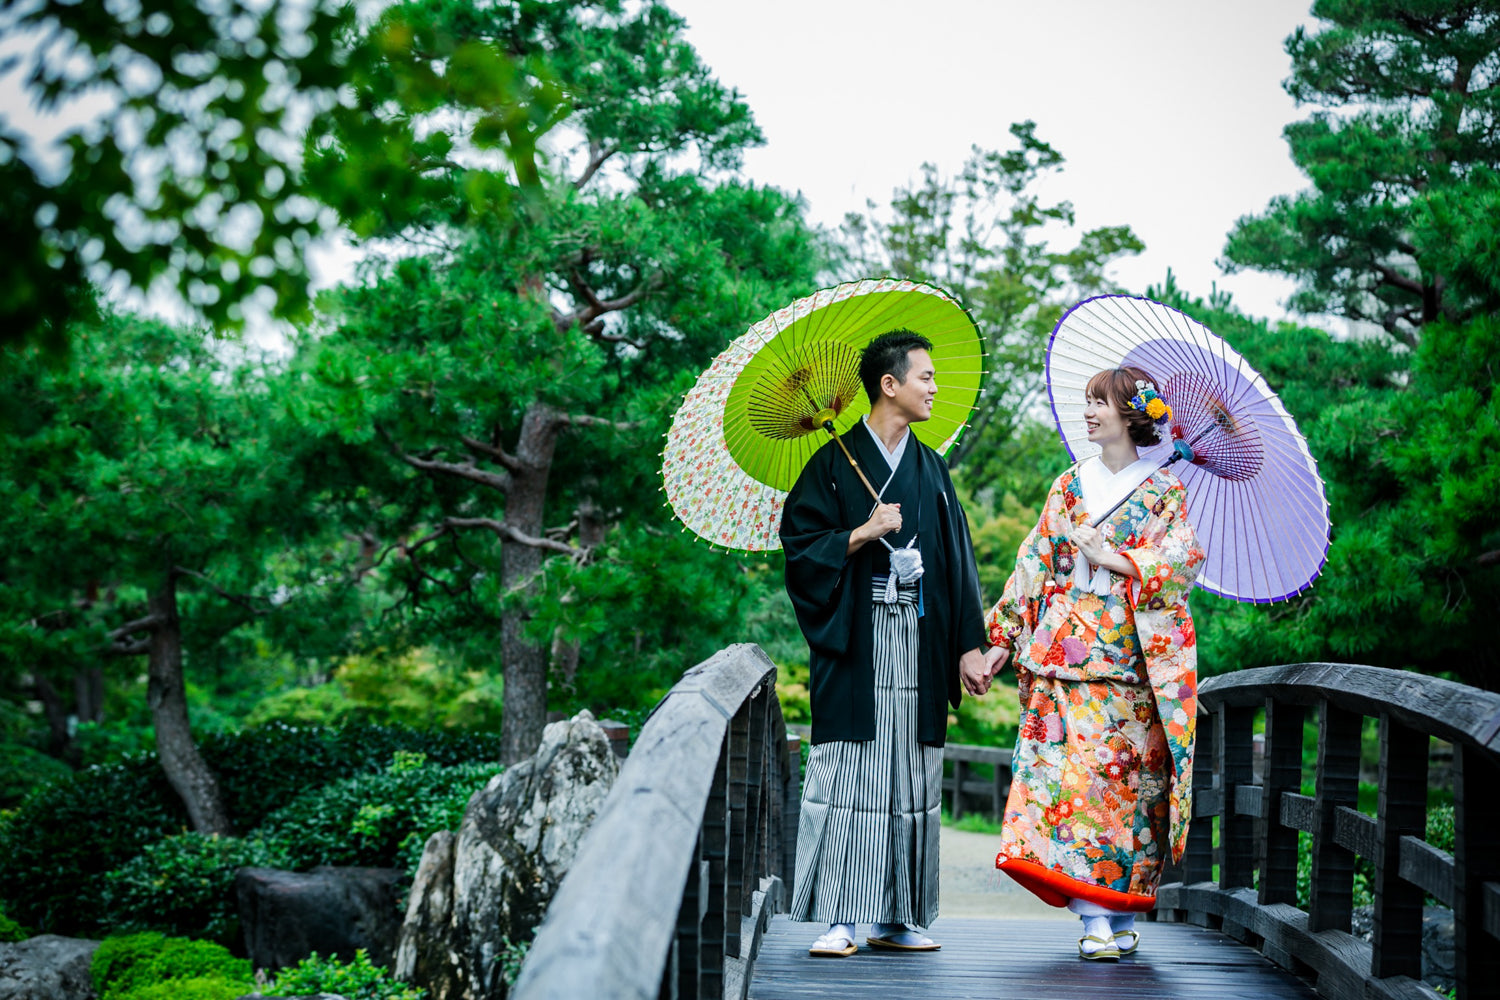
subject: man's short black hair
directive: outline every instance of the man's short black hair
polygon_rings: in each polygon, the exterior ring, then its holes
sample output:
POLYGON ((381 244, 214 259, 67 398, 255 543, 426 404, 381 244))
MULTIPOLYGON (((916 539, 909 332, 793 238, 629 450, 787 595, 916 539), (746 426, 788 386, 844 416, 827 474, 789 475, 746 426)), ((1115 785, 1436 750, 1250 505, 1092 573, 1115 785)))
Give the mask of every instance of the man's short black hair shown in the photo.
POLYGON ((898 328, 879 335, 864 348, 860 356, 859 375, 872 407, 881 396, 881 381, 884 375, 890 374, 903 384, 911 365, 909 354, 912 350, 919 349, 931 352, 933 345, 929 339, 908 329, 898 328))

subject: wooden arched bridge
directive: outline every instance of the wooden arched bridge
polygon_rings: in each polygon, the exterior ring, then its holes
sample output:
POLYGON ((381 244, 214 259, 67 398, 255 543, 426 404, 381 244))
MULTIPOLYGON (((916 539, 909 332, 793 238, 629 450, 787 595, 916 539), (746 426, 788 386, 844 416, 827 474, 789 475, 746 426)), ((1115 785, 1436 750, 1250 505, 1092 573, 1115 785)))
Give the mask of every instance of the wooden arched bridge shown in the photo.
POLYGON ((1500 696, 1431 677, 1364 666, 1309 664, 1251 669, 1207 680, 1201 687, 1195 822, 1182 866, 1169 872, 1139 954, 1110 965, 1081 962, 1074 951, 1075 926, 1009 917, 998 909, 992 919, 938 919, 943 951, 923 954, 860 953, 850 959, 811 959, 804 950, 816 931, 783 916, 794 866, 800 756, 794 738, 789 742, 775 693, 775 667, 756 646, 732 646, 687 673, 648 719, 531 948, 514 993, 520 998, 606 998, 977 997, 1139 1000, 1166 998, 1439 998, 1421 975, 1423 903, 1430 896, 1453 909, 1457 1000, 1500 998, 1500 696), (1425 843, 1430 737, 1451 743, 1455 838, 1452 855, 1425 843), (1373 817, 1357 808, 1361 739, 1367 718, 1379 726, 1378 798, 1373 817), (1369 941, 1350 933, 1356 857, 1373 867, 1373 937, 1369 941), (1303 745, 1307 722, 1316 723, 1317 757, 1313 795, 1303 795, 1303 745), (1308 909, 1297 907, 1298 851, 1310 852, 1311 880, 1308 909), (1261 776, 1255 776, 1254 727, 1264 712, 1261 776))

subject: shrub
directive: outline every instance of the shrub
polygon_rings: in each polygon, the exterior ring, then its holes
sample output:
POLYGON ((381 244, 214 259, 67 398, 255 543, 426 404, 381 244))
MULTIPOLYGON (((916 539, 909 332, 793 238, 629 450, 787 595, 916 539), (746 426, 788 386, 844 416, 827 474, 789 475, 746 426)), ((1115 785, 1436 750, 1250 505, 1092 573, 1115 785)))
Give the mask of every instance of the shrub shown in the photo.
POLYGON ((205 937, 231 946, 238 940, 239 926, 233 891, 234 870, 243 866, 280 867, 286 864, 285 854, 262 840, 187 833, 168 837, 150 845, 129 862, 105 876, 105 923, 116 931, 152 930, 192 937, 205 937))
MULTIPOLYGON (((190 826, 183 806, 164 778, 154 753, 88 768, 36 790, 0 828, 0 901, 15 918, 43 932, 89 935, 102 931, 104 875, 125 865, 148 845, 190 826)), ((501 738, 493 734, 459 734, 367 725, 336 728, 307 728, 273 725, 230 734, 214 734, 201 741, 205 758, 219 778, 228 812, 240 831, 254 829, 272 811, 290 805, 298 796, 329 782, 379 770, 399 750, 423 753, 435 765, 499 759, 501 738)))
POLYGON ((338 994, 349 1000, 425 1000, 425 990, 396 981, 384 968, 373 965, 364 949, 359 949, 351 962, 343 962, 334 958, 322 959, 315 953, 293 968, 282 971, 264 992, 268 996, 293 996, 322 993, 338 994))
POLYGON ((112 995, 111 1000, 236 1000, 252 987, 244 982, 227 980, 220 977, 192 977, 188 978, 175 978, 145 985, 125 993, 112 995))
POLYGON ((146 845, 186 826, 179 801, 153 759, 140 758, 113 765, 90 768, 34 791, 0 829, 0 901, 14 917, 44 933, 94 934, 101 928, 97 920, 103 908, 103 875, 140 852, 146 845))
POLYGON ((49 783, 70 776, 73 772, 66 764, 32 747, 14 743, 0 744, 0 808, 8 809, 17 807, 32 791, 49 783))
POLYGON ((204 1000, 216 1000, 220 996, 231 998, 250 991, 253 982, 249 960, 234 958, 225 947, 209 942, 167 937, 159 933, 151 932, 104 939, 96 951, 90 968, 99 1000, 143 1000, 150 998, 186 997, 189 988, 197 991, 191 995, 204 1000))
POLYGON ((219 776, 233 819, 242 831, 257 827, 274 811, 287 806, 309 789, 352 776, 379 771, 399 750, 425 754, 429 763, 450 765, 501 758, 501 740, 497 734, 472 734, 355 723, 338 727, 300 727, 274 723, 231 734, 216 735, 203 741, 204 757, 219 776))
POLYGON ((0 942, 15 942, 25 940, 31 936, 30 932, 23 926, 8 916, 3 909, 0 909, 0 942))
POLYGON ((449 766, 425 763, 423 756, 397 756, 390 768, 380 774, 356 776, 309 791, 267 819, 260 833, 284 852, 293 866, 336 865, 390 866, 401 865, 413 871, 427 839, 434 831, 457 827, 470 796, 500 770, 499 764, 465 764, 449 766))

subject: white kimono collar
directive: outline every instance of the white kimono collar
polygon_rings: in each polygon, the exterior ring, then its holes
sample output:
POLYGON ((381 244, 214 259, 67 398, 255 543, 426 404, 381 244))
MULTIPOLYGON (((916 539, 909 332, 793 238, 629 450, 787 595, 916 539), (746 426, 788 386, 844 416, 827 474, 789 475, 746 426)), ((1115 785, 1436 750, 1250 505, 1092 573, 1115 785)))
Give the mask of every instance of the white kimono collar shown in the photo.
MULTIPOLYGON (((1111 473, 1098 456, 1086 459, 1079 464, 1077 474, 1085 510, 1089 513, 1090 524, 1097 527, 1144 482, 1161 467, 1170 453, 1170 442, 1153 447, 1139 456, 1137 460, 1116 473, 1111 473)), ((1109 593, 1110 586, 1109 571, 1103 567, 1095 568, 1080 551, 1076 557, 1072 582, 1082 590, 1101 595, 1109 593)))

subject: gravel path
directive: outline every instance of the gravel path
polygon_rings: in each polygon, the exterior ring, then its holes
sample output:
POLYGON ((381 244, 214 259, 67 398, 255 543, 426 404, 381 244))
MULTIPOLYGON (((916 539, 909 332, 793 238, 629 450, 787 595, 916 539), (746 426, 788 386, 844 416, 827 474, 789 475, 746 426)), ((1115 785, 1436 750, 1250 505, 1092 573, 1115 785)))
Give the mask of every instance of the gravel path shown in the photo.
POLYGON ((940 890, 938 928, 943 917, 971 917, 1039 919, 1077 921, 1076 917, 1066 910, 1045 904, 1008 877, 1001 875, 994 867, 999 835, 968 832, 945 826, 942 830, 940 845, 940 890))

